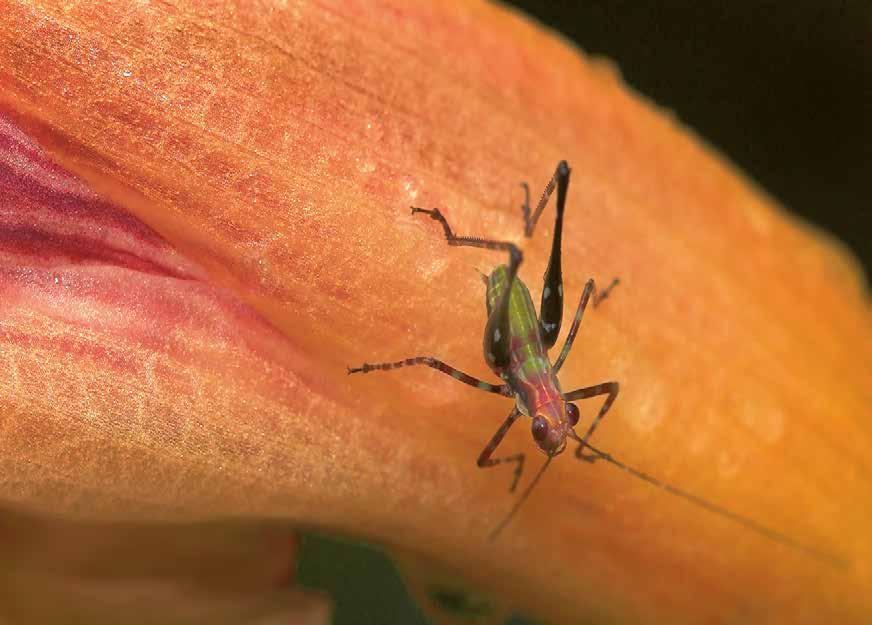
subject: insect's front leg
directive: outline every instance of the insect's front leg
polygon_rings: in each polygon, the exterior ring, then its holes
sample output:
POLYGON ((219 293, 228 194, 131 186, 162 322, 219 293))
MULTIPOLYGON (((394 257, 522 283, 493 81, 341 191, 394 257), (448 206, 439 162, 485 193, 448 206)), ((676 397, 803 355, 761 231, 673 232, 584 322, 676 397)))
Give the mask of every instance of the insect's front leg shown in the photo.
POLYGON ((619 386, 618 382, 607 382, 593 386, 580 389, 564 394, 564 399, 568 402, 597 396, 606 394, 608 395, 596 417, 591 424, 586 433, 580 440, 581 443, 576 451, 576 458, 590 462, 593 462, 601 457, 597 455, 586 455, 583 451, 588 440, 596 429, 602 419, 608 411, 619 393, 619 386))
POLYGON ((518 408, 514 408, 481 453, 478 459, 477 464, 479 468, 488 468, 506 462, 516 462, 517 465, 515 469, 513 481, 510 488, 510 492, 514 492, 522 474, 525 457, 523 453, 497 458, 491 457, 497 447, 501 442, 507 432, 520 415, 518 408))

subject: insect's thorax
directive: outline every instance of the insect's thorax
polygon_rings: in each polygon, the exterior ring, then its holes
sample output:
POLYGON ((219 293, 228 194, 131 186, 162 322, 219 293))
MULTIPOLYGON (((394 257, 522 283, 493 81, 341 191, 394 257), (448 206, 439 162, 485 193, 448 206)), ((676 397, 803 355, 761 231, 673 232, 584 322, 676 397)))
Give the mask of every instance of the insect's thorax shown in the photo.
MULTIPOLYGON (((524 414, 529 416, 535 414, 540 407, 553 402, 562 402, 562 392, 540 335, 538 317, 527 287, 517 276, 513 284, 508 307, 509 329, 511 334, 510 349, 510 361, 508 367, 494 371, 510 385, 515 394, 519 410, 524 414)), ((507 267, 503 265, 496 268, 488 278, 487 291, 487 306, 489 315, 508 283, 507 267)))

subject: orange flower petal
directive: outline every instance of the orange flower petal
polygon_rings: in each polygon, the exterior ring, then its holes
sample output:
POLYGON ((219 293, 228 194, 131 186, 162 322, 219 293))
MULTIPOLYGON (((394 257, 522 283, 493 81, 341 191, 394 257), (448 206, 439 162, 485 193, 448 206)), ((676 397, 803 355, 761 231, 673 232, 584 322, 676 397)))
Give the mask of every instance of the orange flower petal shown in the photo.
POLYGON ((0 612, 6 622, 27 623, 77 622, 100 623, 140 623, 232 625, 312 625, 329 622, 327 603, 316 594, 289 588, 296 545, 283 526, 264 527, 260 523, 162 524, 94 524, 36 518, 4 511, 0 525, 0 539, 5 545, 0 567, 0 612))
POLYGON ((258 470, 258 444, 248 429, 226 432, 225 419, 245 415, 234 407, 247 404, 269 422, 278 400, 295 387, 289 372, 270 375, 270 368, 286 366, 293 352, 274 329, 228 293, 207 283, 204 272, 182 257, 150 229, 94 196, 84 185, 47 161, 37 146, 0 117, 0 375, 3 391, 0 409, 2 488, 4 503, 43 512, 41 519, 3 509, 0 538, 5 546, 0 563, 0 614, 9 622, 123 622, 202 623, 324 623, 329 619, 327 603, 290 587, 296 545, 287 527, 248 522, 205 525, 131 523, 132 519, 224 517, 236 497, 239 517, 249 513, 244 479, 221 480, 229 468, 210 466, 206 445, 249 457, 248 469, 258 470), (126 523, 100 524, 46 518, 46 513, 121 520, 126 523), (178 504, 200 490, 203 509, 178 504))
MULTIPOLYGON (((100 516, 216 517, 225 514, 280 517, 331 527, 418 551, 554 621, 787 622, 861 622, 870 613, 869 456, 870 321, 867 297, 852 261, 786 217, 683 131, 565 45, 505 12, 480 3, 451 8, 399 3, 324 5, 63 5, 21 2, 0 17, 0 101, 12 119, 90 187, 145 223, 209 279, 179 286, 172 277, 125 295, 131 280, 113 267, 100 308, 130 309, 177 343, 146 345, 130 331, 71 324, 67 315, 83 309, 81 288, 64 316, 25 299, 4 314, 19 334, 4 351, 2 468, 15 472, 3 495, 46 509, 100 516), (346 378, 344 365, 430 353, 480 376, 484 296, 473 266, 485 271, 502 260, 491 254, 446 247, 436 224, 408 216, 408 204, 439 205, 459 232, 520 240, 518 181, 542 185, 560 157, 574 166, 564 244, 567 301, 576 299, 586 278, 622 278, 621 290, 586 318, 578 344, 561 376, 567 389, 615 378, 623 391, 595 439, 602 447, 636 466, 847 561, 847 568, 834 567, 670 496, 601 463, 588 467, 561 456, 501 540, 489 545, 486 536, 511 505, 505 471, 476 472, 474 458, 510 408, 427 370, 346 378), (63 342, 90 340, 108 353, 73 349, 63 342), (113 357, 136 366, 109 374, 113 357), (124 357, 111 353, 112 339, 120 342, 124 357)), ((541 232, 528 245, 522 274, 535 290, 550 244, 541 232)), ((504 442, 506 450, 532 449, 521 427, 504 442)), ((596 408, 582 404, 583 420, 596 408)))

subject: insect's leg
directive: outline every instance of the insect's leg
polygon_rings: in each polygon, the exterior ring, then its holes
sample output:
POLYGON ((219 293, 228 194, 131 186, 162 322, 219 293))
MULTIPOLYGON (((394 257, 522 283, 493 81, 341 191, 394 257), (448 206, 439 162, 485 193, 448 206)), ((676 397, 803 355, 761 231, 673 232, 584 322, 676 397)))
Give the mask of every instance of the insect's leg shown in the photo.
POLYGON ((512 483, 509 491, 514 493, 522 473, 525 455, 521 453, 509 456, 497 458, 491 458, 492 454, 500 443, 507 432, 520 415, 518 408, 514 408, 481 453, 478 459, 477 464, 479 468, 484 468, 491 467, 506 462, 517 462, 512 483))
POLYGON ((526 225, 526 233, 529 237, 556 183, 557 197, 556 218, 549 261, 545 274, 539 314, 539 332, 546 349, 550 349, 556 342, 561 328, 563 308, 563 288, 561 264, 562 235, 563 218, 570 173, 567 161, 560 161, 552 178, 547 187, 532 218, 526 225))
POLYGON ((555 188, 558 188, 558 202, 560 197, 560 187, 563 186, 564 202, 565 204, 565 192, 568 185, 569 174, 570 170, 566 161, 564 160, 559 162, 553 175, 546 186, 532 215, 530 215, 529 196, 529 189, 527 183, 522 183, 522 186, 525 190, 525 201, 522 207, 525 223, 525 236, 531 237, 536 225, 549 199, 555 188))
MULTIPOLYGON (((526 182, 522 182, 521 186, 524 191, 525 199, 521 206, 524 220, 525 224, 525 236, 530 236, 526 234, 527 226, 530 222, 530 214, 531 210, 530 205, 530 195, 529 186, 526 182)), ((550 190, 548 194, 550 197, 550 190)), ((553 185, 552 188, 553 191, 553 185)))
POLYGON ((477 237, 459 236, 454 234, 446 219, 441 213, 438 208, 430 209, 426 209, 412 206, 411 209, 412 214, 421 213, 429 215, 434 220, 438 221, 442 227, 448 244, 454 246, 465 246, 482 248, 486 249, 507 251, 510 255, 510 265, 517 258, 518 263, 520 263, 521 253, 514 244, 510 242, 498 241, 477 237))
POLYGON ((606 289, 598 293, 593 279, 588 280, 583 291, 574 319, 560 354, 553 366, 555 372, 558 372, 570 351, 581 323, 584 312, 591 297, 593 297, 593 307, 596 308, 599 303, 608 297, 612 289, 619 284, 619 279, 615 278, 606 289))
POLYGON ((585 445, 607 412, 618 395, 619 385, 617 382, 606 382, 594 386, 583 388, 564 394, 564 398, 567 402, 608 394, 608 395, 596 417, 581 440, 581 444, 576 451, 576 457, 580 459, 592 462, 601 457, 597 455, 584 455, 583 450, 585 445))
POLYGON ((411 207, 412 214, 419 213, 427 214, 442 225, 448 245, 477 247, 486 249, 508 251, 509 258, 507 287, 500 297, 490 315, 485 329, 484 348, 484 355, 491 369, 498 372, 508 366, 510 359, 510 337, 508 318, 508 306, 514 280, 523 258, 521 251, 512 242, 497 241, 475 237, 461 237, 454 234, 446 220, 438 209, 426 209, 411 207))
POLYGON ((388 370, 417 365, 425 365, 451 376, 455 379, 469 385, 485 391, 508 396, 508 391, 506 385, 495 385, 484 381, 467 374, 433 357, 414 357, 399 361, 375 364, 365 363, 361 367, 348 368, 348 374, 359 373, 366 373, 378 370, 388 370))

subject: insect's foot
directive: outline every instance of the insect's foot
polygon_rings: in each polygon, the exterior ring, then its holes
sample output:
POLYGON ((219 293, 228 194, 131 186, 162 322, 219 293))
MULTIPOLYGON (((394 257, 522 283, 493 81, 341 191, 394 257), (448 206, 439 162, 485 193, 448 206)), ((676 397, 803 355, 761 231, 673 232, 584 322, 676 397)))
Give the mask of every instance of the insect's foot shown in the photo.
POLYGON ((528 183, 524 181, 519 184, 524 191, 525 199, 521 206, 524 214, 525 218, 529 215, 530 209, 530 192, 528 183))
POLYGON ((509 489, 509 493, 511 494, 515 492, 523 471, 523 467, 525 456, 521 453, 517 458, 517 466, 515 470, 512 483, 509 489))
POLYGON ((418 207, 411 206, 411 214, 422 213, 429 215, 434 219, 439 220, 441 217, 441 212, 437 209, 426 209, 418 207))
POLYGON ((517 462, 518 464, 515 468, 515 473, 512 477, 512 484, 509 488, 509 494, 514 493, 518 486, 518 484, 521 480, 521 476, 524 472, 524 454, 519 454, 516 456, 511 456, 504 459, 508 462, 517 462))
POLYGON ((578 459, 592 464, 601 458, 600 456, 593 454, 586 454, 582 452, 577 454, 578 459))
POLYGON ((367 373, 370 369, 368 364, 365 363, 360 367, 351 368, 353 367, 347 367, 347 374, 350 375, 354 373, 367 373))
POLYGON ((609 285, 603 290, 599 292, 596 296, 594 300, 594 307, 598 306, 602 301, 608 298, 611 292, 614 288, 620 284, 620 278, 615 277, 609 285))

